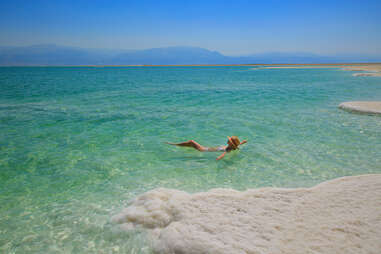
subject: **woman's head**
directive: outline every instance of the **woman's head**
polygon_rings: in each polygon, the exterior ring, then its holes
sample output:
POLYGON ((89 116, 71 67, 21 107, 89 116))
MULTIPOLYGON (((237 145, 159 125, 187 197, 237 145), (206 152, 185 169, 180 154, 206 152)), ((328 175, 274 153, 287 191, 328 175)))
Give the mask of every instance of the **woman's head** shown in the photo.
POLYGON ((228 137, 228 142, 227 142, 232 149, 234 150, 238 149, 239 144, 240 146, 240 141, 238 137, 236 136, 231 136, 233 137, 228 137))

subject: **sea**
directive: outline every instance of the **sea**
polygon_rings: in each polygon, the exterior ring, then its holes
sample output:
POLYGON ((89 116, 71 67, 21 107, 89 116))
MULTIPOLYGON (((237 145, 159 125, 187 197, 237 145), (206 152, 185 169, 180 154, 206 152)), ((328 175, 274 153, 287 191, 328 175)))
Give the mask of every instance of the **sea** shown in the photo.
POLYGON ((381 116, 356 114, 337 109, 340 102, 381 99, 381 77, 353 77, 353 72, 335 68, 301 69, 264 69, 259 66, 137 67, 0 67, 0 253, 153 253, 145 229, 121 230, 110 220, 139 195, 155 188, 169 188, 194 193, 217 188, 229 188, 241 191, 263 187, 309 187, 337 177, 375 173, 381 173, 381 116), (193 139, 206 147, 225 145, 228 137, 233 135, 248 141, 239 150, 228 153, 220 162, 215 159, 221 153, 201 152, 189 148, 170 146, 164 142, 181 142, 193 139))

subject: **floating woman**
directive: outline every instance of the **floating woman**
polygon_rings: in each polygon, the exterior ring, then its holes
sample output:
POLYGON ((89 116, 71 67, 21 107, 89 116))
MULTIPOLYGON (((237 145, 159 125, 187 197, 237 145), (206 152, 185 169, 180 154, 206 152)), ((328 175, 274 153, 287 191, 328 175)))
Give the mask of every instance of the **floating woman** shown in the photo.
POLYGON ((227 152, 232 152, 230 151, 239 149, 239 146, 248 142, 244 139, 241 143, 237 136, 231 136, 233 137, 228 137, 227 146, 210 147, 206 147, 199 144, 196 141, 192 140, 180 143, 174 143, 166 142, 167 144, 179 146, 190 147, 202 152, 223 152, 221 155, 216 158, 216 160, 220 160, 221 159, 225 156, 227 152))

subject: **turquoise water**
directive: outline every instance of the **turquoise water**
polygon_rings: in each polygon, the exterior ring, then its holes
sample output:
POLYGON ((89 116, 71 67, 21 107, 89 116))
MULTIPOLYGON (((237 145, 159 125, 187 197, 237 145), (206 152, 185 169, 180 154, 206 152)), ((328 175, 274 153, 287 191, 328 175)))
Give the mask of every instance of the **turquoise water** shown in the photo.
POLYGON ((242 190, 264 186, 293 187, 311 186, 322 181, 342 176, 381 172, 381 117, 347 113, 336 108, 340 102, 352 100, 381 100, 381 79, 376 77, 352 77, 352 73, 338 69, 258 69, 250 67, 117 67, 98 68, 88 67, 0 67, 0 253, 151 253, 144 232, 122 232, 110 223, 110 217, 120 211, 135 196, 153 188, 164 187, 196 192, 218 187, 242 190), (240 151, 230 153, 222 161, 216 161, 217 153, 201 153, 194 150, 166 145, 165 141, 177 142, 193 139, 206 146, 225 145, 228 136, 236 135, 249 141, 240 151))

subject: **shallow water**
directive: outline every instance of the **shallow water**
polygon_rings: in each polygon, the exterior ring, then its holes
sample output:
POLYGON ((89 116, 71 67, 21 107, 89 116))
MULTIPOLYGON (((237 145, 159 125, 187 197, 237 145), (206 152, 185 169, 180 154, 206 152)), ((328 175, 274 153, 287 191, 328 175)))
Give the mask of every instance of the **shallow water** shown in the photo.
POLYGON ((242 190, 266 186, 289 187, 311 186, 320 182, 342 176, 381 172, 381 117, 347 113, 336 108, 340 102, 352 100, 381 100, 381 79, 377 77, 353 77, 351 72, 338 69, 258 69, 250 67, 113 67, 104 68, 76 67, 2 67, 0 74, 0 252, 9 253, 110 253, 114 252, 137 253, 150 253, 144 232, 121 232, 110 223, 110 217, 118 212, 136 195, 158 187, 174 188, 191 192, 203 191, 218 187, 242 190), (208 146, 225 144, 227 135, 236 135, 249 141, 239 152, 232 152, 219 162, 215 161, 218 153, 200 153, 194 150, 166 145, 165 141, 177 142, 193 139, 208 146))

